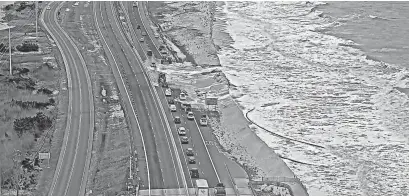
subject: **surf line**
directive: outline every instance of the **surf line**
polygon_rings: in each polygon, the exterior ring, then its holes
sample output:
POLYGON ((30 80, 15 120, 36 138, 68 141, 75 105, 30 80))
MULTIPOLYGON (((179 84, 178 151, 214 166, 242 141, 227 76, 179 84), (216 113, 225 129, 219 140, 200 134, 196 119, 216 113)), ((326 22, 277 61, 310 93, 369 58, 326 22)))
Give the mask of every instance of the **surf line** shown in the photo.
POLYGON ((266 131, 275 136, 292 141, 293 141, 301 143, 315 147, 325 149, 325 147, 320 145, 315 144, 303 141, 288 137, 275 133, 257 124, 248 117, 248 114, 252 111, 256 109, 254 108, 248 111, 247 111, 245 116, 248 121, 262 129, 266 131))

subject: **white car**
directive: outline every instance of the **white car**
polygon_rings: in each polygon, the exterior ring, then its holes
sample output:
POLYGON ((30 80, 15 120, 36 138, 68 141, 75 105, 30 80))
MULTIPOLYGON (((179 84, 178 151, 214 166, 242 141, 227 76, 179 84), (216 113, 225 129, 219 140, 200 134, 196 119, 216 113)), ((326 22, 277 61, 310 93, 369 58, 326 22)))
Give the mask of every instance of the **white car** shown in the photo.
POLYGON ((186 129, 183 127, 179 127, 178 130, 178 134, 182 136, 185 136, 186 134, 186 129))
POLYGON ((154 36, 155 38, 159 38, 159 34, 155 34, 154 36))
POLYGON ((177 110, 176 105, 172 104, 170 106, 170 111, 172 112, 176 112, 177 110))
POLYGON ((192 120, 194 119, 194 115, 193 112, 189 112, 187 115, 187 119, 192 120))
POLYGON ((180 100, 186 100, 186 94, 182 92, 181 94, 180 92, 180 100))
POLYGON ((47 10, 51 10, 51 7, 49 6, 46 7, 47 10))
POLYGON ((203 126, 207 126, 207 118, 201 118, 200 121, 200 125, 203 126))
POLYGON ((142 32, 142 36, 146 36, 148 34, 146 32, 142 32))
POLYGON ((144 37, 140 38, 139 42, 140 40, 140 42, 144 42, 144 38, 142 38, 144 37))
POLYGON ((76 6, 80 5, 79 4, 79 2, 77 2, 73 5, 76 6))
POLYGON ((165 91, 165 96, 172 96, 172 92, 170 88, 167 88, 165 91))

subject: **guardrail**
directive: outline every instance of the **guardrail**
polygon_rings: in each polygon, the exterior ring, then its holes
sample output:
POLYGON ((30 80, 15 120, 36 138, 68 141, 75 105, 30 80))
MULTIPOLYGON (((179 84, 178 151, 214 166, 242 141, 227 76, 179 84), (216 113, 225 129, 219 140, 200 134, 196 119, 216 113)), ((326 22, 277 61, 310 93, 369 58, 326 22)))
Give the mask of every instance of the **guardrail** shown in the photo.
POLYGON ((236 196, 240 196, 237 186, 232 176, 231 175, 230 171, 226 163, 225 162, 225 167, 231 181, 233 185, 233 188, 235 192, 236 196))

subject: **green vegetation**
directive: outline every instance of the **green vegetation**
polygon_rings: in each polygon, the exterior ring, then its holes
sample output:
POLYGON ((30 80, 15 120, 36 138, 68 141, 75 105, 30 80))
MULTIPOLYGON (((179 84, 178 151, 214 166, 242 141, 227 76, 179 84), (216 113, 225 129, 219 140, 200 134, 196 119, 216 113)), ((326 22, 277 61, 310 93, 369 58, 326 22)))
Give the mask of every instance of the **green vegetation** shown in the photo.
POLYGON ((25 42, 20 45, 16 46, 16 48, 18 51, 25 52, 38 51, 39 47, 38 44, 35 43, 25 42))
POLYGON ((21 2, 19 6, 16 10, 18 12, 20 12, 27 8, 31 8, 29 9, 33 10, 35 9, 35 5, 34 3, 32 4, 27 5, 27 3, 25 2, 21 2))
POLYGON ((51 127, 52 123, 52 120, 47 116, 41 112, 39 112, 33 117, 27 117, 16 119, 15 118, 14 125, 14 129, 17 133, 17 134, 20 138, 25 132, 30 131, 30 133, 34 134, 35 139, 36 138, 40 137, 41 133, 45 130, 51 127))

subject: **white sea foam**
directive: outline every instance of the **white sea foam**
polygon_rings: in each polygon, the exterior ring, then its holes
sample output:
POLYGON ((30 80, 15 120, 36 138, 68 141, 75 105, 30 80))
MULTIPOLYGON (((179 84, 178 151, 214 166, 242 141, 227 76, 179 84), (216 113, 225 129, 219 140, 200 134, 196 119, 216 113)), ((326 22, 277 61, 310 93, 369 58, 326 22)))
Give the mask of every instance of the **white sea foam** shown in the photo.
POLYGON ((345 196, 356 195, 404 195, 408 193, 409 176, 409 162, 408 131, 409 103, 406 95, 393 87, 408 88, 408 71, 394 66, 371 60, 359 49, 348 47, 356 44, 351 41, 320 33, 315 30, 332 26, 327 18, 319 17, 320 13, 311 12, 313 5, 299 2, 228 2, 225 6, 223 19, 227 21, 226 31, 235 42, 230 46, 223 46, 219 54, 222 70, 235 87, 230 89, 230 93, 246 110, 256 108, 248 117, 271 131, 294 138, 326 146, 322 149, 280 139, 262 130, 257 130, 258 136, 277 152, 283 156, 315 165, 315 166, 302 165, 286 161, 307 186, 311 195, 345 196))

